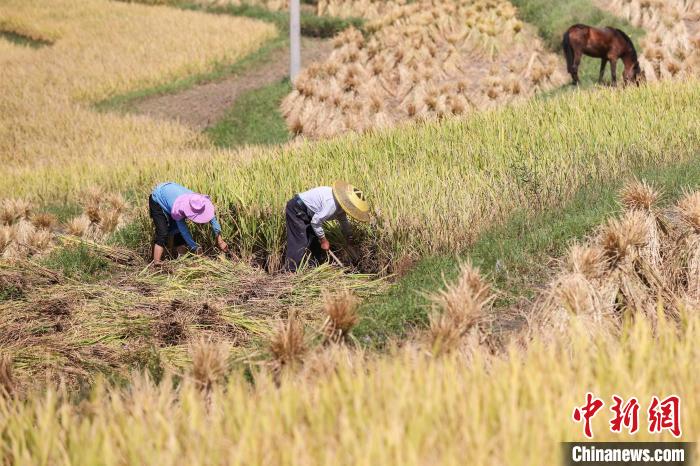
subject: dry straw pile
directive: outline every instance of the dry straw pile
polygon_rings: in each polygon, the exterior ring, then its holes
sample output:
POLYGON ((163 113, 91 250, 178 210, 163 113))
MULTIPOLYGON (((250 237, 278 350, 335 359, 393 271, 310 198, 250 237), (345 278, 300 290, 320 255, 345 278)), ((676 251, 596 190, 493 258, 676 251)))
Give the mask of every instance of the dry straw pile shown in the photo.
POLYGON ((644 181, 633 181, 621 191, 621 203, 625 210, 620 218, 612 218, 602 226, 585 242, 572 245, 548 285, 543 288, 529 307, 494 314, 490 306, 497 294, 473 266, 464 263, 458 280, 446 284, 445 289, 432 295, 433 307, 425 337, 431 354, 442 354, 456 349, 471 355, 476 351, 496 351, 507 341, 526 346, 533 336, 541 340, 556 341, 565 340, 572 328, 592 338, 618 338, 627 320, 642 320, 654 331, 663 321, 678 322, 700 306, 700 191, 688 192, 675 205, 665 209, 659 208, 660 193, 644 181))
POLYGON ((506 0, 486 0, 449 2, 440 0, 423 0, 414 2, 367 2, 329 1, 319 3, 319 12, 334 15, 364 16, 370 20, 366 28, 371 32, 367 38, 352 28, 335 37, 335 50, 325 62, 308 66, 294 82, 294 91, 282 102, 282 110, 291 132, 314 138, 328 137, 349 131, 361 132, 374 128, 384 128, 402 121, 433 119, 462 114, 529 97, 538 91, 550 89, 564 83, 560 62, 555 55, 547 53, 534 32, 516 18, 516 9, 506 0))
POLYGON ((65 234, 94 241, 102 241, 127 223, 129 219, 127 203, 119 193, 107 193, 97 187, 84 191, 81 205, 83 213, 61 224, 55 215, 35 209, 32 203, 26 200, 9 198, 0 200, 0 259, 23 259, 48 253, 60 235, 65 234))
POLYGON ((641 41, 643 53, 640 57, 640 63, 648 80, 696 77, 700 74, 700 3, 695 0, 615 0, 611 2, 598 1, 601 7, 627 19, 632 25, 646 28, 649 32, 641 41))
MULTIPOLYGON (((369 275, 351 274, 327 265, 292 275, 284 274, 270 275, 258 268, 225 259, 187 258, 177 260, 162 270, 148 268, 141 258, 129 250, 101 245, 86 240, 64 237, 60 240, 67 247, 84 246, 91 255, 102 259, 109 264, 109 273, 93 281, 81 282, 28 260, 0 261, 0 287, 4 294, 0 309, 3 319, 0 325, 0 346, 2 354, 11 358, 17 386, 25 388, 33 384, 63 379, 72 385, 94 381, 101 374, 113 380, 124 380, 135 367, 178 372, 191 364, 189 348, 204 339, 228 345, 227 355, 234 361, 256 364, 261 358, 262 343, 275 334, 274 327, 289 314, 293 323, 288 337, 280 338, 272 353, 291 363, 297 355, 298 334, 308 325, 310 337, 338 339, 357 321, 347 319, 324 321, 328 306, 321 298, 328 282, 360 298, 385 289, 385 282, 369 275)), ((343 315, 336 312, 331 315, 336 319, 343 315)))
POLYGON ((560 272, 534 306, 534 320, 548 334, 563 333, 574 319, 587 331, 617 334, 625 318, 642 317, 654 326, 663 318, 678 322, 685 313, 697 308, 700 304, 700 253, 698 235, 700 228, 700 192, 689 192, 680 199, 675 206, 663 210, 656 204, 661 194, 645 182, 633 182, 622 191, 622 201, 625 211, 621 218, 609 220, 587 243, 572 246, 562 265, 560 272))

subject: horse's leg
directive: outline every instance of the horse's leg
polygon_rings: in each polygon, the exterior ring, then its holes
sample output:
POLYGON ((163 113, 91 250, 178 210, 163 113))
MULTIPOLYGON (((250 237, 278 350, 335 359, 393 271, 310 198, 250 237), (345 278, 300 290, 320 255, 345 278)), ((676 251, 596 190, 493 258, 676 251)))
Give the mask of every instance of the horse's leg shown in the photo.
POLYGON ((572 72, 573 70, 572 74, 574 81, 574 85, 578 85, 579 83, 579 79, 578 72, 579 68, 582 58, 582 51, 580 50, 575 50, 574 57, 574 62, 572 72))
POLYGON ((598 83, 601 84, 603 84, 604 74, 606 65, 608 60, 606 59, 608 58, 603 58, 602 57, 600 70, 598 83))
POLYGON ((616 86, 617 83, 616 72, 617 59, 609 59, 610 63, 612 80, 612 86, 616 86))

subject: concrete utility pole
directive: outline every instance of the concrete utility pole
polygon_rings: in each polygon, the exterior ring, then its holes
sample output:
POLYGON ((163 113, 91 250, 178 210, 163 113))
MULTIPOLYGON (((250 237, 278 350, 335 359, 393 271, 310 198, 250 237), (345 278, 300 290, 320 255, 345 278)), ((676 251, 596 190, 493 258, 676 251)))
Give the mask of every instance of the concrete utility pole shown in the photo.
POLYGON ((289 0, 290 16, 290 80, 293 82, 299 74, 301 65, 300 42, 300 0, 289 0))

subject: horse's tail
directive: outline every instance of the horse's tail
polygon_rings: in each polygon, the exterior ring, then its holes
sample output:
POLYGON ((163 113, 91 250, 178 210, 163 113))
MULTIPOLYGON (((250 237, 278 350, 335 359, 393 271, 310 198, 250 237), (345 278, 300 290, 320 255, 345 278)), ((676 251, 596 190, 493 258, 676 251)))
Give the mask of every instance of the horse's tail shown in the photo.
POLYGON ((574 51, 570 39, 570 30, 567 30, 563 37, 562 47, 564 51, 566 57, 567 65, 567 69, 570 74, 574 73, 573 66, 574 68, 574 51))

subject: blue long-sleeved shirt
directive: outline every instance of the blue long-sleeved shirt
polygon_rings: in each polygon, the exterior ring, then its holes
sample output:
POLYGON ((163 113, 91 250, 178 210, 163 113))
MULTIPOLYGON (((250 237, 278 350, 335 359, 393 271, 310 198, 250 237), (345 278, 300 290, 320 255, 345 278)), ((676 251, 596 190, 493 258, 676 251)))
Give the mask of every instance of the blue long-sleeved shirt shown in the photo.
MULTIPOLYGON (((194 241, 186 224, 185 219, 174 221, 172 214, 172 209, 176 199, 181 195, 193 193, 194 192, 174 182, 165 182, 156 186, 152 192, 152 197, 161 207, 166 215, 172 220, 170 233, 173 234, 179 232, 187 244, 190 250, 194 251, 198 248, 198 244, 194 241)), ((215 237, 221 233, 221 227, 215 216, 210 222, 215 237)))

